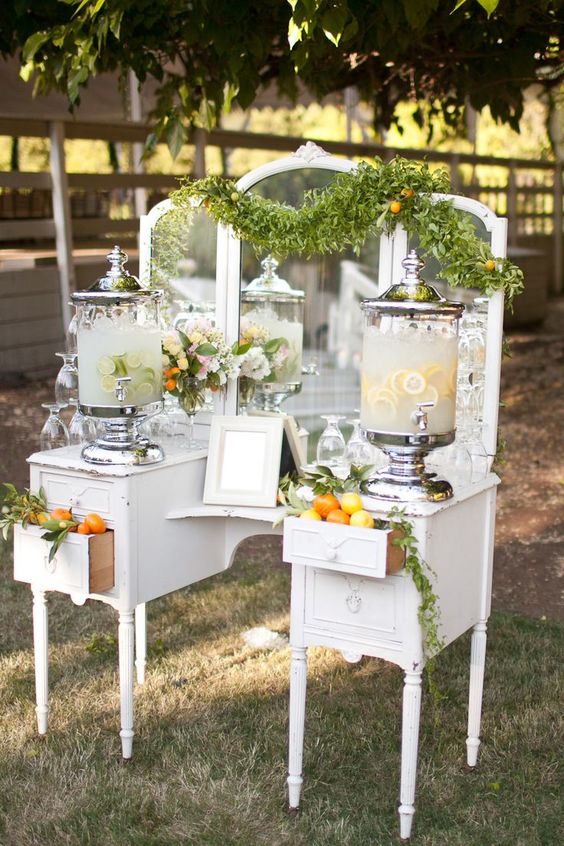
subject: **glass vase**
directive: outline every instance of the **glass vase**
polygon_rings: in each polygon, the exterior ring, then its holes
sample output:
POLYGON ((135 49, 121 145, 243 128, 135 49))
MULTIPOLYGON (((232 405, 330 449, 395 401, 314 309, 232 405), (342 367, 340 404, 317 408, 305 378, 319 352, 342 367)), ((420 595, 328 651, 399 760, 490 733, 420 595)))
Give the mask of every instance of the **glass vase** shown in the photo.
POLYGON ((182 383, 182 392, 179 396, 179 403, 181 407, 186 413, 189 419, 189 427, 187 448, 192 450, 195 449, 205 448, 206 444, 195 440, 194 435, 194 418, 197 412, 201 410, 206 404, 205 387, 204 383, 195 377, 186 378, 182 383))
POLYGON ((239 414, 245 416, 248 414, 248 407, 252 401, 256 390, 256 381, 248 376, 240 376, 239 381, 239 414))

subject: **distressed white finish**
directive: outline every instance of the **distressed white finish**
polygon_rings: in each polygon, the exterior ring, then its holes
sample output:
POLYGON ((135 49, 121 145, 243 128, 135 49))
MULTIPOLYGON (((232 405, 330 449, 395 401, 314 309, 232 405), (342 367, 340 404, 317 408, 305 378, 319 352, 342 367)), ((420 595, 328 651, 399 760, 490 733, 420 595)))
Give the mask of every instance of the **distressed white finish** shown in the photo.
MULTIPOLYGON (((284 559, 292 564, 291 616, 290 641, 294 656, 314 645, 336 648, 349 660, 365 655, 382 658, 400 666, 405 672, 399 814, 401 838, 409 838, 415 807, 415 789, 421 692, 421 673, 425 664, 423 634, 418 621, 419 595, 411 578, 404 570, 390 576, 383 574, 386 550, 376 530, 355 530, 365 534, 365 547, 358 550, 356 563, 347 557, 318 559, 329 525, 308 520, 308 554, 304 554, 303 528, 299 519, 286 519, 284 530, 284 559)), ((418 503, 406 508, 407 517, 412 521, 421 557, 433 568, 432 582, 440 610, 439 632, 445 646, 469 629, 476 627, 472 656, 468 734, 468 763, 475 765, 479 732, 485 649, 485 622, 490 614, 495 497, 498 478, 492 474, 478 484, 455 487, 454 498, 443 503, 418 503)), ((297 744, 303 740, 304 667, 296 668, 293 661, 290 686, 289 786, 291 790, 290 807, 298 807, 302 772, 297 767, 301 759, 297 744)), ((365 497, 363 504, 379 518, 385 518, 389 503, 365 497)))
POLYGON ((289 794, 289 807, 294 810, 299 807, 300 794, 303 781, 302 772, 304 733, 307 675, 307 650, 302 647, 292 647, 290 697, 289 744, 288 790, 289 794))
POLYGON ((122 742, 122 755, 124 759, 132 758, 133 730, 133 666, 134 644, 134 611, 120 611, 118 631, 119 655, 120 697, 120 704, 121 726, 120 735, 122 742))
POLYGON ((41 736, 47 732, 48 722, 48 610, 46 593, 38 588, 33 588, 33 626, 35 669, 36 697, 36 709, 38 728, 38 732, 41 736))

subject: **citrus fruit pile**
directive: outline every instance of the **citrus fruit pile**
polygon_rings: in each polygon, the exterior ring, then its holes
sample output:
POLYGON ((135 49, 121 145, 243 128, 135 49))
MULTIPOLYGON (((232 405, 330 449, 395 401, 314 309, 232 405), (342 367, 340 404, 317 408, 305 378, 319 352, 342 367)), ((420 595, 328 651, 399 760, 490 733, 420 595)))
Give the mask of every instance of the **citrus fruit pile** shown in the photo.
POLYGON ((102 517, 96 513, 90 513, 81 521, 74 518, 70 509, 58 507, 52 510, 50 514, 45 513, 38 515, 37 522, 40 526, 50 532, 76 532, 83 535, 98 534, 104 533, 107 529, 106 523, 102 517))
POLYGON ((374 519, 368 512, 364 510, 361 498, 357 493, 348 492, 343 494, 340 501, 331 493, 319 495, 313 500, 311 508, 301 513, 300 518, 319 521, 324 520, 331 523, 367 528, 374 528, 374 519))

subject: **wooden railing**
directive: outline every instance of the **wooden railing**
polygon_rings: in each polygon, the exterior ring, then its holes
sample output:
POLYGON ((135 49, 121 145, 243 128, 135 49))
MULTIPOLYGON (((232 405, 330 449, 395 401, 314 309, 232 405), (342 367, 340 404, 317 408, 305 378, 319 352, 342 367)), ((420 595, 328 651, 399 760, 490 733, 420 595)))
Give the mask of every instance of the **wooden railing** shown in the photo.
MULTIPOLYGON (((119 235, 122 240, 133 239, 138 231, 138 216, 143 210, 143 191, 162 197, 177 185, 177 177, 172 174, 117 173, 67 173, 64 144, 65 139, 88 139, 133 143, 138 152, 150 129, 147 125, 128 122, 110 123, 13 118, 0 116, 0 135, 15 137, 38 137, 50 139, 50 173, 0 172, 0 246, 55 241, 57 254, 63 321, 68 321, 68 295, 74 286, 73 246, 119 235), (127 195, 127 202, 120 209, 119 219, 112 215, 108 198, 120 190, 127 195), (80 210, 80 198, 85 201, 87 208, 80 210), (15 213, 10 214, 10 202, 15 213)), ((548 288, 553 294, 563 291, 563 260, 562 256, 563 204, 562 165, 553 162, 412 149, 395 150, 371 143, 355 143, 319 140, 328 153, 342 156, 390 159, 397 152, 410 159, 422 159, 443 164, 450 170, 453 192, 465 194, 485 202, 498 214, 509 218, 509 246, 518 250, 540 246, 547 258, 548 288)), ((299 137, 281 136, 218 129, 208 133, 196 129, 191 140, 194 146, 194 172, 196 176, 205 174, 206 147, 217 147, 226 153, 240 148, 281 153, 294 151, 305 140, 299 137)))

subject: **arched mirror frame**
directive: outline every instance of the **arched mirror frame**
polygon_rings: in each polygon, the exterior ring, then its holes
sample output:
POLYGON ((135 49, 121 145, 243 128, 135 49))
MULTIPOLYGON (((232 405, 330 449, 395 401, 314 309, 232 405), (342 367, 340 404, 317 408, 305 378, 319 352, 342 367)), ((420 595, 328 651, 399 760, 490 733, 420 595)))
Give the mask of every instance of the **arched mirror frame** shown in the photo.
MULTIPOLYGON (((230 227, 218 225, 216 272, 216 323, 223 331, 229 344, 239 338, 241 263, 242 241, 233 234, 230 227)), ((484 445, 489 455, 494 457, 497 447, 497 436, 504 298, 502 292, 495 292, 489 299, 484 400, 484 445)), ((316 168, 338 172, 349 172, 357 166, 353 161, 332 156, 312 142, 307 142, 293 154, 263 165, 249 172, 237 182, 237 189, 243 192, 270 176, 289 171, 316 168)), ((497 216, 485 205, 475 200, 457 195, 437 195, 434 200, 449 199, 457 209, 467 212, 480 220, 490 237, 490 244, 493 255, 502 258, 506 256, 507 232, 507 220, 497 216)), ((402 278, 401 262, 407 253, 407 233, 399 224, 392 236, 381 235, 378 275, 380 293, 402 278)), ((171 209, 171 202, 168 198, 154 206, 149 213, 140 219, 140 252, 139 263, 141 280, 149 278, 152 249, 152 232, 158 220, 171 209)), ((237 385, 231 383, 224 395, 216 399, 216 413, 237 414, 237 385)))

